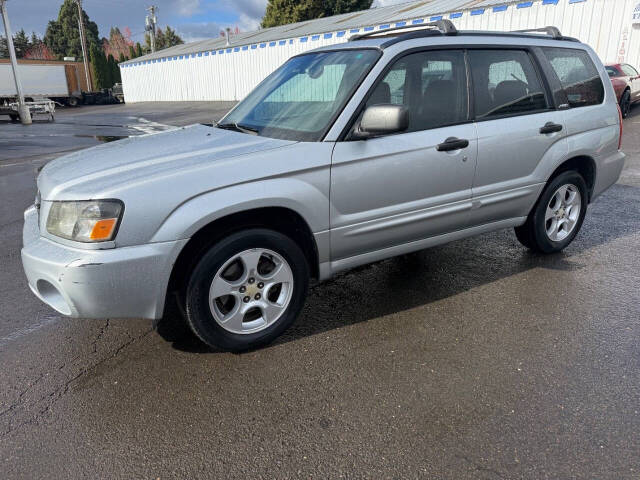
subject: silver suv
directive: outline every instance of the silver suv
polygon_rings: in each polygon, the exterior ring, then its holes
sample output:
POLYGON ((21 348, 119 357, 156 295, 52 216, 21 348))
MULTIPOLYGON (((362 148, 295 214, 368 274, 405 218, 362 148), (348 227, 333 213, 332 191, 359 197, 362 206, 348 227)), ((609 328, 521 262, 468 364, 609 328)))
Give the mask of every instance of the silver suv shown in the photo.
POLYGON ((618 179, 626 157, 620 150, 621 124, 616 97, 604 67, 591 48, 550 28, 535 33, 457 32, 449 22, 440 21, 420 29, 387 31, 295 56, 267 78, 215 126, 198 125, 98 146, 51 161, 38 176, 38 201, 25 212, 23 263, 30 287, 38 297, 64 315, 89 318, 124 317, 161 318, 167 298, 175 292, 191 328, 207 344, 230 350, 243 350, 267 343, 285 331, 301 312, 310 279, 324 280, 341 270, 485 232, 512 227, 522 245, 542 253, 559 252, 573 240, 581 227, 588 204, 618 179))

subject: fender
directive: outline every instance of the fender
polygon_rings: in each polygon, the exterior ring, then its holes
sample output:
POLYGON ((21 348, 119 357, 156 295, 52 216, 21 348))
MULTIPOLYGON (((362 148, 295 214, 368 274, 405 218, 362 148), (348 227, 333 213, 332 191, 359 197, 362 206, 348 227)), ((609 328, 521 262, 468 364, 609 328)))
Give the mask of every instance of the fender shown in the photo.
POLYGON ((298 172, 295 177, 283 177, 254 181, 236 185, 205 193, 191 199, 180 205, 169 214, 152 237, 151 242, 158 242, 189 238, 206 225, 218 219, 234 213, 265 207, 283 207, 295 211, 305 220, 314 234, 327 230, 329 226, 329 196, 327 172, 320 172, 320 177, 327 176, 327 181, 318 180, 319 171, 310 171, 302 174, 298 172))

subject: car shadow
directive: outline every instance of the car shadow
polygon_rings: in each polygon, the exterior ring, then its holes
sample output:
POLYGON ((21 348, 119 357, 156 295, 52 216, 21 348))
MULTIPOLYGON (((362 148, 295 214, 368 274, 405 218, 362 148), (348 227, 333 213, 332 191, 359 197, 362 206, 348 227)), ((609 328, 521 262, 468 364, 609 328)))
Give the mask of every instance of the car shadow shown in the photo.
MULTIPOLYGON (((520 245, 511 229, 491 233, 458 241, 365 266, 340 274, 331 280, 311 287, 305 307, 296 323, 271 345, 277 345, 376 318, 426 305, 493 282, 537 268, 567 271, 578 270, 585 267, 575 257, 586 251, 640 231, 640 188, 617 184, 590 205, 582 230, 571 245, 563 252, 552 255, 534 254, 520 245)), ((215 353, 192 334, 173 302, 163 319, 156 323, 157 332, 177 350, 196 353, 215 353)))

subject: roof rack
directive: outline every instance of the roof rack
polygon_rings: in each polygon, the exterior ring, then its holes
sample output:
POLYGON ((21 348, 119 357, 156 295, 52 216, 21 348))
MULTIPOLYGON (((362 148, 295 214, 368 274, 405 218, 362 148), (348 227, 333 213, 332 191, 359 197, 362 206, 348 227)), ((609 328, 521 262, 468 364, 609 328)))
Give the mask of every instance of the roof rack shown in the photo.
POLYGON ((558 28, 554 26, 546 26, 546 27, 530 29, 514 30, 513 32, 521 33, 525 33, 538 32, 545 33, 555 39, 560 39, 564 38, 558 28))
POLYGON ((456 35, 458 31, 452 22, 446 19, 419 24, 396 27, 373 31, 353 36, 349 38, 349 41, 354 41, 376 35, 384 35, 393 32, 405 30, 409 30, 414 31, 427 28, 431 31, 438 31, 444 35, 456 35))

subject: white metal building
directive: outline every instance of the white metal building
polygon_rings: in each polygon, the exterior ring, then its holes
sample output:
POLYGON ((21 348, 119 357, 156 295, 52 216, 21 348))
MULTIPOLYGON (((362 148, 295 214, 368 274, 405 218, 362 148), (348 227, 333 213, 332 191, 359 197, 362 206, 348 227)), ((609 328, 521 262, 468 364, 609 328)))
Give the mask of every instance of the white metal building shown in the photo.
POLYGON ((271 28, 232 36, 230 46, 223 37, 173 47, 120 64, 125 100, 129 103, 148 101, 189 101, 240 100, 265 77, 293 55, 322 46, 343 42, 354 34, 433 21, 443 18, 451 19, 459 30, 496 30, 505 31, 554 25, 565 35, 575 37, 588 44, 596 51, 604 62, 625 62, 640 67, 640 0, 422 0, 271 28))

